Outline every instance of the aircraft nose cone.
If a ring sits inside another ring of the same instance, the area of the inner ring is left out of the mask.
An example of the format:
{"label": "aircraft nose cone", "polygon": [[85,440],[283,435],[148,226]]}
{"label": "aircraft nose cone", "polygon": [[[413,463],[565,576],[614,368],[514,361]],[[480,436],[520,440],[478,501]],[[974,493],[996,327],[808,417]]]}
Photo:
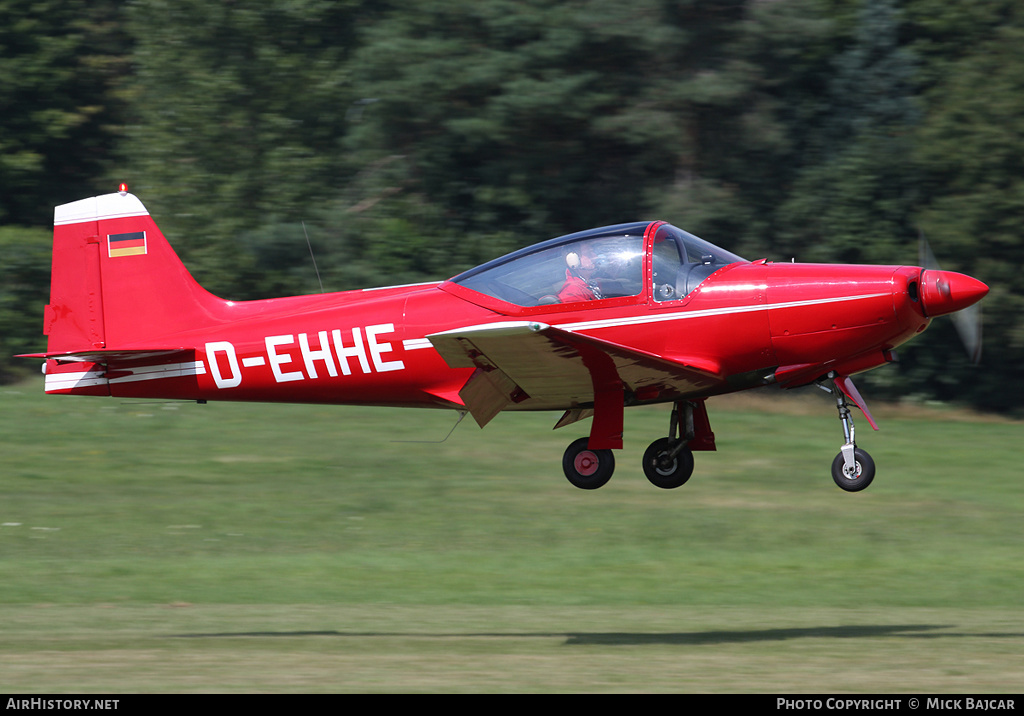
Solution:
{"label": "aircraft nose cone", "polygon": [[979,301],[988,293],[989,287],[980,281],[964,274],[947,271],[928,269],[921,273],[921,302],[926,315],[932,317],[949,314],[963,309]]}

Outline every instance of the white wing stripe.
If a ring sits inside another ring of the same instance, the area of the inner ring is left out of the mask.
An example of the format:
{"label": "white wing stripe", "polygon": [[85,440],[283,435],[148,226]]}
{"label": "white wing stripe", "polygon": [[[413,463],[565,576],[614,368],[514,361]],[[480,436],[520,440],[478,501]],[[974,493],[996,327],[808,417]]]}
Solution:
{"label": "white wing stripe", "polygon": [[[678,311],[660,314],[650,314],[552,325],[563,330],[571,332],[680,320],[783,309],[886,297],[891,294],[885,293],[874,293],[854,296],[845,296],[770,304],[738,306],[733,306],[693,311]],[[491,324],[483,324],[444,331],[440,334],[479,330],[504,326],[514,327],[531,326],[535,330],[542,329],[546,325],[531,321],[508,321]],[[404,346],[407,350],[430,347],[429,338],[404,340]]]}
{"label": "white wing stripe", "polygon": [[655,314],[561,324],[556,327],[569,331],[584,330],[697,318],[782,309],[885,297],[891,295],[887,293],[876,293],[856,296],[847,296],[751,306],[734,306],[694,311],[682,311],[660,314]]}

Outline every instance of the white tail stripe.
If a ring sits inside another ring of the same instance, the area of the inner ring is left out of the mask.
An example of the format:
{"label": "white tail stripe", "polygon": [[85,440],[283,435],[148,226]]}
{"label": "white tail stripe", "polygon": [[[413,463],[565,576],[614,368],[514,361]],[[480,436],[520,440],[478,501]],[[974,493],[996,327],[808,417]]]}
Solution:
{"label": "white tail stripe", "polygon": [[106,384],[105,372],[100,370],[92,370],[90,371],[47,374],[45,378],[45,392],[97,386]]}
{"label": "white tail stripe", "polygon": [[107,380],[106,369],[75,372],[48,374],[45,379],[45,388],[47,392],[76,389],[101,385],[127,383],[151,380],[202,375],[207,372],[203,361],[190,361],[182,363],[135,367],[131,369],[131,375],[123,375]]}

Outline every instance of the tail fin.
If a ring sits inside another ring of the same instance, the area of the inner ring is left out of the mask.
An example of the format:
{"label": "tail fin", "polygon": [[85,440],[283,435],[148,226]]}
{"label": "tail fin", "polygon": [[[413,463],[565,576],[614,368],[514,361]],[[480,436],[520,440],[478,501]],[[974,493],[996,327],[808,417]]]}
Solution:
{"label": "tail fin", "polygon": [[230,303],[208,293],[193,279],[138,198],[124,191],[78,201],[55,208],[50,302],[44,313],[44,332],[48,337],[47,353],[25,357],[46,358],[46,393],[102,395],[154,396],[137,388],[153,381],[167,385],[163,378],[189,377],[185,383],[175,381],[161,392],[174,397],[188,397],[195,392],[196,376],[203,372],[203,364],[196,359],[194,346],[182,345],[175,335],[228,319],[226,310]]}
{"label": "tail fin", "polygon": [[45,309],[44,332],[48,337],[47,357],[98,352],[164,349],[169,338],[182,331],[198,328],[209,321],[226,303],[198,285],[160,231],[139,198],[126,192],[118,192],[62,205],[55,209],[50,303]]}

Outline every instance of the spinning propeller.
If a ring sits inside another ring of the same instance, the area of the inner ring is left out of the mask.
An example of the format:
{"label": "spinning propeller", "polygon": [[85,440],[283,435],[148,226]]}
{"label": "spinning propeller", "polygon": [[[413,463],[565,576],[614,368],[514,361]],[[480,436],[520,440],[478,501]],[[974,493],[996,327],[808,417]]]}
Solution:
{"label": "spinning propeller", "polygon": [[950,314],[972,364],[979,364],[982,348],[982,320],[979,300],[988,293],[988,287],[982,282],[963,274],[942,270],[922,231],[919,240],[919,259],[923,270],[921,276],[920,295],[923,308],[928,317]]}

